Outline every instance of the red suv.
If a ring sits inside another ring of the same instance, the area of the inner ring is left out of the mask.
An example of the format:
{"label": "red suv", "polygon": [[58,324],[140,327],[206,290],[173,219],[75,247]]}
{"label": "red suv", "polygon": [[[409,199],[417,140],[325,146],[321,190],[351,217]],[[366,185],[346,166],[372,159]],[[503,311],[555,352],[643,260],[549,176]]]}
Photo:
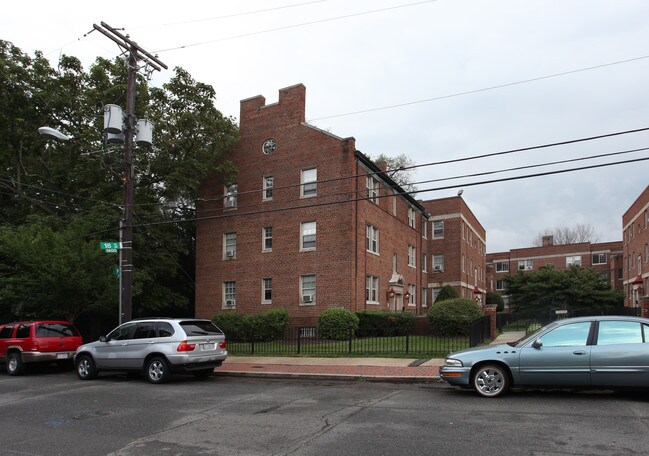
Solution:
{"label": "red suv", "polygon": [[83,343],[81,335],[72,323],[66,321],[52,320],[36,320],[8,323],[0,326],[0,362],[5,362],[8,375],[19,375],[24,372],[26,364],[41,362],[57,362],[61,365],[72,365],[73,357],[77,347]]}

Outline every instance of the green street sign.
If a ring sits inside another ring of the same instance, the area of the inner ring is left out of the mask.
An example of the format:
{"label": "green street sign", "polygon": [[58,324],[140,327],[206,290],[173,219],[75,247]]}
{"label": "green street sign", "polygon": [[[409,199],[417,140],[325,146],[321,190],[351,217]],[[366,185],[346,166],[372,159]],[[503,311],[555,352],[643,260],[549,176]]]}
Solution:
{"label": "green street sign", "polygon": [[120,274],[120,268],[117,266],[116,266],[113,271],[113,275],[118,278],[119,278]]}
{"label": "green street sign", "polygon": [[100,248],[108,253],[117,253],[118,251],[121,247],[121,242],[100,242]]}

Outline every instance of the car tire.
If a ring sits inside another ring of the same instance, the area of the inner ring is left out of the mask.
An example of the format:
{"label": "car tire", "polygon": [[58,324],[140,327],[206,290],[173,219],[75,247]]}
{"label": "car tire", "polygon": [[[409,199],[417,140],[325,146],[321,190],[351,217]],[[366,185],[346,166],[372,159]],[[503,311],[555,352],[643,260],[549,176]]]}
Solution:
{"label": "car tire", "polygon": [[81,355],[76,363],[76,370],[78,378],[82,380],[90,380],[96,378],[98,373],[95,363],[93,359],[90,355]]}
{"label": "car tire", "polygon": [[500,396],[504,394],[508,391],[510,383],[509,374],[505,367],[495,364],[488,364],[477,367],[472,377],[472,385],[476,392],[482,396],[491,398]]}
{"label": "car tire", "polygon": [[24,371],[25,367],[21,357],[20,353],[16,352],[12,352],[7,355],[6,362],[6,370],[8,374],[12,376],[16,376],[21,375]]}
{"label": "car tire", "polygon": [[213,375],[214,373],[214,369],[212,368],[208,368],[210,369],[204,369],[192,372],[192,373],[196,378],[200,379],[204,379],[209,377]]}
{"label": "car tire", "polygon": [[169,380],[171,373],[169,366],[167,362],[164,358],[159,356],[155,356],[150,359],[146,362],[145,369],[145,373],[147,380],[151,383],[158,384],[165,383]]}

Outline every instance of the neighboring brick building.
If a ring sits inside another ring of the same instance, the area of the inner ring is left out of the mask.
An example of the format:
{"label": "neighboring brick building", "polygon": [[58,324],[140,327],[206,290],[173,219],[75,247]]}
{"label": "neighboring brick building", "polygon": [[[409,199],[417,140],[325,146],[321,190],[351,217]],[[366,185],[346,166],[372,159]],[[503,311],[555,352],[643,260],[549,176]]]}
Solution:
{"label": "neighboring brick building", "polygon": [[649,284],[649,197],[649,185],[639,196],[622,217],[624,252],[623,264],[624,274],[625,307],[639,307],[641,298],[648,296]]}
{"label": "neighboring brick building", "polygon": [[239,170],[236,182],[226,182],[215,174],[200,185],[197,213],[196,316],[210,318],[220,312],[235,309],[241,313],[254,314],[277,308],[287,308],[294,324],[312,324],[326,308],[342,306],[351,309],[407,310],[419,315],[424,311],[429,299],[425,291],[427,276],[422,265],[422,253],[428,250],[426,235],[426,209],[401,189],[381,168],[355,149],[355,138],[340,138],[305,123],[305,88],[302,84],[279,90],[279,103],[266,105],[264,97],[259,96],[241,101],[240,141],[224,158],[231,160]]}
{"label": "neighboring brick building", "polygon": [[566,269],[571,265],[577,265],[587,268],[594,268],[613,288],[622,289],[622,242],[564,244],[560,245],[553,245],[552,236],[545,236],[543,240],[543,246],[517,249],[513,249],[508,252],[489,253],[486,260],[488,287],[489,291],[505,292],[503,280],[505,276],[521,271],[534,271],[545,265],[551,265],[556,269]]}
{"label": "neighboring brick building", "polygon": [[460,196],[456,196],[421,202],[430,214],[430,227],[428,235],[430,264],[428,286],[432,291],[432,302],[434,302],[441,288],[447,285],[454,286],[459,296],[474,299],[482,304],[486,293],[486,231]]}

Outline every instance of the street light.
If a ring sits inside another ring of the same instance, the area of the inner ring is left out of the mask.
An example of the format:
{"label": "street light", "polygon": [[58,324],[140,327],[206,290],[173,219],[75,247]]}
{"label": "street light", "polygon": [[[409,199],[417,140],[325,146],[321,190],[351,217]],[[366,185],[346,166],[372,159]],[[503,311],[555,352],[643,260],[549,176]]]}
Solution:
{"label": "street light", "polygon": [[54,139],[61,141],[68,141],[72,139],[70,137],[57,130],[53,128],[44,126],[39,128],[38,129],[39,134]]}

